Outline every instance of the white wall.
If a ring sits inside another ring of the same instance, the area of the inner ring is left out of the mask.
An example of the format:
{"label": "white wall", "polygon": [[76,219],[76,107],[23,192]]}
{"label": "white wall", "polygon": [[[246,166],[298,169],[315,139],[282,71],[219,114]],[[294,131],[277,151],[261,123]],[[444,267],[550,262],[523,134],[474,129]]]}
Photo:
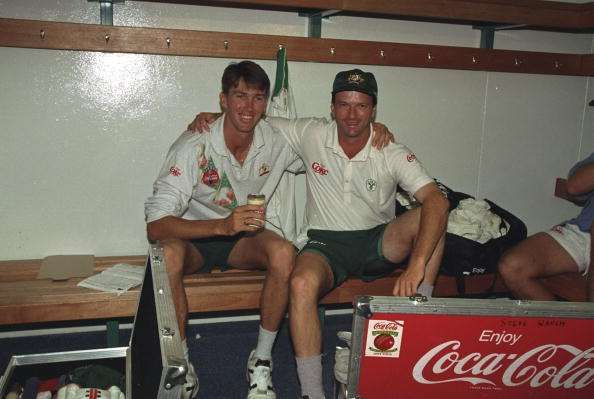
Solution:
{"label": "white wall", "polygon": [[[96,256],[145,253],[143,205],[169,144],[179,135],[198,110],[216,110],[221,71],[232,60],[220,59],[5,48],[0,48],[0,175],[3,182],[0,200],[0,259],[36,258],[53,254],[92,253]],[[380,85],[378,118],[396,132],[398,139],[411,146],[433,174],[455,189],[490,198],[524,219],[532,232],[574,215],[577,209],[552,196],[555,176],[564,176],[573,163],[594,149],[594,107],[584,106],[594,95],[592,81],[585,78],[370,66],[360,66],[375,73]],[[262,33],[304,36],[308,21],[295,13],[271,12],[128,1],[114,6],[114,24],[119,25]],[[337,16],[323,22],[323,37],[468,46],[477,46],[481,35],[469,26],[423,23]],[[291,77],[299,115],[328,116],[330,87],[335,72],[355,66],[311,63],[290,63]],[[0,17],[99,23],[99,5],[85,0],[0,0]],[[513,30],[496,33],[496,48],[582,53],[592,52],[592,35]],[[273,78],[275,63],[267,61],[259,62]]]}

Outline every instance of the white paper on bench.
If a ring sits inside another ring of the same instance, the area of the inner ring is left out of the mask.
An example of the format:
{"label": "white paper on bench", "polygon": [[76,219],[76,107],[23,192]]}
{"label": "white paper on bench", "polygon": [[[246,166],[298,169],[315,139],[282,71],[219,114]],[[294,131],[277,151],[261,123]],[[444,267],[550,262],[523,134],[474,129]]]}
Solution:
{"label": "white paper on bench", "polygon": [[123,263],[119,263],[109,268],[98,274],[88,277],[77,284],[78,286],[108,292],[120,294],[125,292],[132,288],[141,284],[143,279],[145,267],[141,266],[135,266]]}

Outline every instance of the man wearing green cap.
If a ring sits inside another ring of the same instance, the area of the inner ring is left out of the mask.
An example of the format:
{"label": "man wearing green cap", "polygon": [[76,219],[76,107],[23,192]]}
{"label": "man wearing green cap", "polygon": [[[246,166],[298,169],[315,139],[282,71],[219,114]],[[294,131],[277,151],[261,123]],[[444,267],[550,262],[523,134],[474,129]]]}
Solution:
{"label": "man wearing green cap", "polygon": [[[270,121],[288,134],[289,142],[306,164],[307,186],[306,226],[303,230],[307,235],[307,241],[300,251],[291,279],[289,312],[291,332],[303,396],[312,399],[323,398],[321,355],[322,347],[321,328],[317,311],[318,300],[350,276],[370,280],[392,272],[396,264],[408,259],[406,269],[397,281],[393,291],[394,295],[408,296],[418,292],[430,296],[442,256],[447,216],[448,202],[416,157],[405,145],[393,143],[380,150],[371,147],[368,142],[373,130],[371,123],[375,116],[378,90],[374,75],[356,69],[337,73],[333,84],[331,110],[334,121],[329,123],[318,119],[286,121],[281,124]],[[397,185],[414,195],[422,206],[395,219],[395,198]]]}
{"label": "man wearing green cap", "polygon": [[[406,268],[395,283],[393,295],[408,296],[418,292],[424,295],[431,295],[443,251],[448,205],[447,200],[412,152],[403,144],[391,143],[379,150],[371,145],[378,90],[374,74],[357,69],[337,73],[333,85],[331,107],[333,122],[320,118],[303,118],[291,120],[280,118],[267,118],[268,122],[280,130],[296,153],[300,155],[306,168],[307,194],[304,226],[296,244],[301,249],[290,282],[289,321],[303,398],[319,399],[324,397],[321,360],[322,338],[317,308],[318,300],[351,276],[370,281],[392,272],[399,263],[406,261]],[[413,195],[423,206],[395,218],[395,198],[398,185]]]}

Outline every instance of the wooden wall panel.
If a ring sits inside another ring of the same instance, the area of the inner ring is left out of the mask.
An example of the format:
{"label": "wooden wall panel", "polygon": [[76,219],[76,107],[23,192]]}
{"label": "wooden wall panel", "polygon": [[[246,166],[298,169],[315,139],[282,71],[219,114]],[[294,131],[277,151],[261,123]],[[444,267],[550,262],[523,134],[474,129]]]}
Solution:
{"label": "wooden wall panel", "polygon": [[586,55],[582,56],[581,73],[582,75],[589,76],[594,76],[594,54],[588,54],[590,55]]}
{"label": "wooden wall panel", "polygon": [[415,1],[399,0],[370,0],[363,2],[356,0],[343,0],[343,10],[372,13],[435,18],[441,19],[490,22],[509,24],[523,24],[535,26],[561,28],[586,28],[579,19],[577,7],[557,7],[556,3],[546,4],[550,2],[534,1],[520,3],[516,2],[499,2],[468,0],[452,0],[448,1],[434,0]]}
{"label": "wooden wall panel", "polygon": [[400,16],[476,22],[490,22],[498,24],[522,24],[537,27],[564,29],[585,29],[594,28],[594,2],[578,4],[538,0],[359,0],[187,0],[148,0],[150,1],[183,3],[222,6],[245,7],[272,7],[297,10],[301,9],[338,10],[359,13],[391,16],[395,17]]}
{"label": "wooden wall panel", "polygon": [[279,46],[286,46],[289,61],[396,66],[531,73],[575,75],[594,74],[591,70],[582,67],[582,55],[542,53],[519,51],[491,50],[474,48],[331,39],[319,39],[287,36],[147,28],[123,27],[27,20],[0,19],[0,46],[13,47],[115,52],[246,59],[275,59]]}

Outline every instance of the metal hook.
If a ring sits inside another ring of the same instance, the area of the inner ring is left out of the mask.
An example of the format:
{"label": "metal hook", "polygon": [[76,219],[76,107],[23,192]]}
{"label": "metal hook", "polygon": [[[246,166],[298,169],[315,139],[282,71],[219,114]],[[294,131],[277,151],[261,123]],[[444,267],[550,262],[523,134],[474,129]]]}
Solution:
{"label": "metal hook", "polygon": [[554,65],[555,69],[560,69],[562,65],[559,61],[555,60]]}
{"label": "metal hook", "polygon": [[330,54],[334,55],[335,53],[335,49],[336,48],[332,47],[330,49]]}
{"label": "metal hook", "polygon": [[230,41],[226,40],[223,43],[225,51],[226,50],[228,50],[229,46],[229,42]]}
{"label": "metal hook", "polygon": [[380,50],[380,57],[385,58],[385,54],[384,50]]}
{"label": "metal hook", "polygon": [[166,41],[167,47],[170,47],[171,43],[171,39],[168,37],[167,36]]}
{"label": "metal hook", "polygon": [[40,31],[40,36],[43,41],[45,38],[45,32],[42,28]]}
{"label": "metal hook", "polygon": [[520,66],[522,64],[522,60],[518,58],[515,58],[514,61],[514,65],[516,66]]}
{"label": "metal hook", "polygon": [[105,35],[105,40],[106,44],[108,43],[110,39],[110,35],[108,34]]}
{"label": "metal hook", "polygon": [[429,51],[428,50],[427,57],[427,61],[430,62],[433,60],[433,57],[431,52]]}
{"label": "metal hook", "polygon": [[472,63],[474,64],[478,63],[479,59],[475,56],[472,56]]}

